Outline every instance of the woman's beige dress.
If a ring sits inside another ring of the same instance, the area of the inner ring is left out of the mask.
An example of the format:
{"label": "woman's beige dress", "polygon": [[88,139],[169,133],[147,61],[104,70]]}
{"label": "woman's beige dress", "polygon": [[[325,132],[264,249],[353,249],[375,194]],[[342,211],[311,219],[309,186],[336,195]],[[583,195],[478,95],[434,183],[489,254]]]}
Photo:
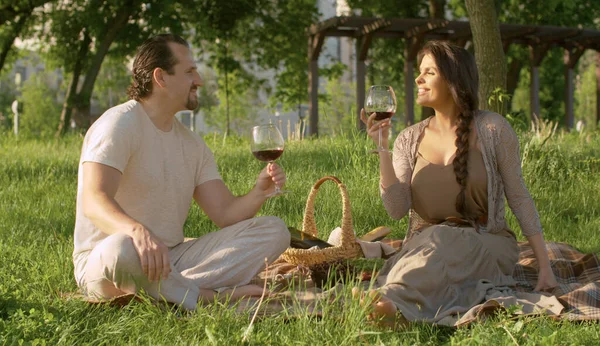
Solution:
{"label": "woman's beige dress", "polygon": [[[452,163],[445,166],[431,163],[419,153],[417,157],[411,183],[412,206],[414,210],[423,220],[432,225],[416,230],[414,234],[403,246],[400,252],[387,261],[378,279],[381,286],[380,291],[394,302],[407,320],[437,321],[451,314],[463,313],[482,302],[490,285],[497,287],[505,287],[514,285],[512,271],[518,259],[518,248],[514,233],[508,230],[493,234],[485,232],[480,233],[473,227],[457,222],[446,221],[447,218],[464,218],[456,209],[455,201],[460,188],[457,182]],[[475,144],[470,146],[468,161],[468,182],[466,192],[466,209],[476,217],[487,215],[488,200],[486,171],[481,152]]]}

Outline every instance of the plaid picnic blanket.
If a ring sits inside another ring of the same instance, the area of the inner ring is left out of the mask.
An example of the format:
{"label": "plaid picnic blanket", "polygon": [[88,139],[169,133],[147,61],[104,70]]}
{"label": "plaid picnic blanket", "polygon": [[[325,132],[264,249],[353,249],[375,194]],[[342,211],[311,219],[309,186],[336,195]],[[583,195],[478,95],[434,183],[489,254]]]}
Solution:
{"label": "plaid picnic blanket", "polygon": [[[582,253],[566,243],[547,242],[546,246],[553,270],[559,285],[551,292],[547,294],[548,298],[556,297],[564,307],[560,314],[552,317],[574,321],[591,320],[600,320],[600,261],[596,254],[586,254]],[[318,298],[319,294],[314,292],[314,285],[305,269],[278,260],[266,271],[259,274],[256,279],[255,284],[267,279],[271,287],[279,291],[285,292],[292,287],[303,287],[304,289],[296,292],[302,301],[309,305],[312,298]],[[537,281],[538,271],[537,261],[532,249],[527,242],[519,242],[520,255],[513,276],[517,282],[517,295],[521,298],[532,292]],[[511,302],[500,299],[492,299],[475,307],[463,316],[454,318],[449,321],[443,323],[456,326],[471,323],[477,319],[502,307],[504,303]],[[401,245],[401,241],[395,240],[385,240],[398,249]],[[273,312],[278,311],[272,307],[265,310]],[[367,280],[371,275],[364,275]],[[513,301],[519,303],[517,299]]]}
{"label": "plaid picnic blanket", "polygon": [[[546,246],[553,270],[559,284],[552,292],[565,307],[560,318],[571,320],[600,320],[600,262],[596,254],[586,254],[582,253],[566,243],[547,242]],[[517,290],[528,292],[532,291],[537,280],[538,266],[532,248],[525,242],[519,242],[520,253],[519,260],[515,269],[513,276],[518,283]]]}
{"label": "plaid picnic blanket", "polygon": [[[564,307],[560,315],[554,317],[573,321],[600,320],[600,261],[596,254],[584,254],[566,243],[547,242],[546,246],[553,270],[559,284],[552,293]],[[262,286],[266,280],[271,291],[279,292],[276,299],[269,299],[259,307],[261,317],[267,317],[287,309],[291,306],[295,306],[292,312],[302,315],[307,313],[318,316],[320,312],[318,301],[336,294],[336,292],[325,293],[315,287],[306,269],[278,260],[256,276],[252,283]],[[517,292],[527,295],[534,289],[537,280],[538,266],[532,250],[527,242],[519,242],[520,256],[513,275],[517,283]],[[496,301],[491,300],[473,308],[467,315],[448,323],[455,326],[471,323],[480,317],[502,307]],[[138,300],[133,294],[101,302],[87,299],[88,302],[121,306],[128,304],[131,300]],[[251,312],[258,307],[258,298],[254,297],[232,307],[241,312]],[[387,243],[399,248],[402,242],[398,240],[386,240]],[[363,275],[364,280],[369,280],[370,275]],[[340,291],[338,286],[332,291]]]}

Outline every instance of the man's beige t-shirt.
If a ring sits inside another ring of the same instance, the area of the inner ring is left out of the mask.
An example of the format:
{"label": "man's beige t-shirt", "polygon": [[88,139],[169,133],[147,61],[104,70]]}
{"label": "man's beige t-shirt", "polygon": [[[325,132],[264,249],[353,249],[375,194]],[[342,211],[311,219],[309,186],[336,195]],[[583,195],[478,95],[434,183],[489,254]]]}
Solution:
{"label": "man's beige t-shirt", "polygon": [[92,250],[101,241],[108,236],[97,228],[83,213],[82,202],[83,162],[96,162],[115,168],[121,172],[122,176],[115,198],[117,202],[127,214],[145,226],[165,244],[170,248],[184,241],[183,226],[188,214],[195,187],[210,180],[221,179],[211,152],[201,137],[184,127],[179,121],[175,120],[171,131],[164,132],[156,128],[139,103],[135,101],[130,101],[107,110],[94,124],[85,136],[79,165],[77,203],[73,256]]}

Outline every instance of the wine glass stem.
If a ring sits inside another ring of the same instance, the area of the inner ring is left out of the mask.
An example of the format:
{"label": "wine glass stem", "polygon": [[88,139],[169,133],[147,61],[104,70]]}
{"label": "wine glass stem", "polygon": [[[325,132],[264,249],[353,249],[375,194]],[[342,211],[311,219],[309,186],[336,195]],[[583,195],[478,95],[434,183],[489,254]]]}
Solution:
{"label": "wine glass stem", "polygon": [[378,143],[378,149],[381,150],[382,148],[382,129],[380,126],[378,132],[379,132],[378,141],[379,145]]}
{"label": "wine glass stem", "polygon": [[[280,193],[281,191],[279,186],[276,182],[275,184],[275,190],[273,194],[275,195]],[[269,161],[269,164],[274,164],[274,161]]]}

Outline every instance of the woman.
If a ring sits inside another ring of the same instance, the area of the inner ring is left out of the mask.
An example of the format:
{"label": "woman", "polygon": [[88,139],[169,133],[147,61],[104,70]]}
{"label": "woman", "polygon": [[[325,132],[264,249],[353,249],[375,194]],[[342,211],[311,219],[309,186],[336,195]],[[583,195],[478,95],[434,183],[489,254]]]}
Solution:
{"label": "woman", "polygon": [[[517,136],[506,120],[499,114],[478,110],[478,80],[477,69],[473,56],[464,49],[443,41],[431,41],[426,44],[419,54],[419,76],[415,79],[418,89],[417,104],[435,109],[435,115],[404,130],[395,141],[392,158],[386,153],[380,153],[380,186],[383,203],[389,215],[395,219],[400,219],[409,213],[409,228],[401,250],[387,261],[378,278],[380,300],[375,305],[375,316],[393,317],[399,309],[405,319],[435,322],[447,316],[468,311],[472,307],[483,302],[490,289],[504,292],[515,284],[512,273],[518,259],[519,251],[515,235],[506,225],[504,202],[506,198],[539,262],[539,276],[535,291],[549,290],[557,285],[546,251],[539,217],[533,201],[522,179]],[[367,126],[369,136],[378,143],[378,128],[382,127],[383,145],[387,147],[387,136],[390,126],[390,120],[376,123],[372,113],[368,118],[363,109],[361,119]]]}

